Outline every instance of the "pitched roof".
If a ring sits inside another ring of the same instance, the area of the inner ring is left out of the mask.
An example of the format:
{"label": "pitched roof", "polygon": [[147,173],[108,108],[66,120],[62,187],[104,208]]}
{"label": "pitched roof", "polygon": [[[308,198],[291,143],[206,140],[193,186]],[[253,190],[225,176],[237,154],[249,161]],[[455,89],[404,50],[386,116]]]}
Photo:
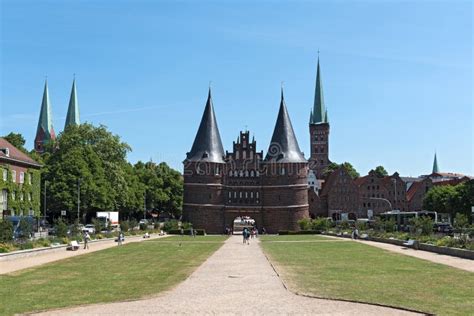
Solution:
{"label": "pitched roof", "polygon": [[0,160],[3,161],[13,162],[17,162],[37,167],[38,167],[42,166],[37,162],[21,151],[10,143],[5,139],[0,137],[0,149],[4,149],[8,148],[9,153],[8,155],[2,150],[0,150]]}
{"label": "pitched roof", "polygon": [[317,71],[314,101],[311,124],[327,123],[327,115],[325,107],[323,92],[321,74],[320,68],[319,57],[318,58],[317,67]]}
{"label": "pitched roof", "polygon": [[285,163],[298,163],[307,162],[299,147],[287,110],[282,89],[281,94],[281,99],[279,111],[271,141],[265,160],[269,161]]}
{"label": "pitched roof", "polygon": [[423,182],[421,181],[416,181],[411,184],[406,194],[407,198],[407,201],[411,201],[415,195],[417,191],[421,188],[422,188]]}
{"label": "pitched roof", "polygon": [[438,173],[439,171],[438,163],[437,160],[437,156],[435,152],[434,159],[432,173]]}
{"label": "pitched roof", "polygon": [[360,186],[364,184],[366,180],[369,176],[367,174],[366,176],[360,177],[355,179],[354,182],[357,186]]}
{"label": "pitched roof", "polygon": [[224,152],[220,135],[218,128],[213,106],[211,94],[211,90],[209,89],[207,102],[205,108],[191,151],[187,153],[186,161],[198,161],[207,162],[224,163]]}
{"label": "pitched roof", "polygon": [[74,78],[73,82],[70,98],[68,109],[66,117],[65,128],[70,125],[80,125],[79,108],[78,100],[77,98],[76,83]]}
{"label": "pitched roof", "polygon": [[51,106],[50,106],[48,86],[47,81],[45,83],[43,96],[37,130],[35,141],[40,141],[44,143],[56,138],[52,122]]}

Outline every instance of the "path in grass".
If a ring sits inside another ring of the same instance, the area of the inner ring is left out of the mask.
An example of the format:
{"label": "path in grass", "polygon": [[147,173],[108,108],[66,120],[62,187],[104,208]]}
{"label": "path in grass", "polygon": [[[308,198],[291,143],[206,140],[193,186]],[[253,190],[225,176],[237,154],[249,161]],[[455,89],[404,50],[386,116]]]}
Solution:
{"label": "path in grass", "polygon": [[413,249],[395,245],[377,242],[371,241],[361,240],[357,240],[357,242],[383,249],[402,254],[426,260],[433,262],[442,264],[471,272],[474,272],[474,260],[467,259],[444,255],[426,251]]}
{"label": "path in grass", "polygon": [[398,310],[362,304],[324,300],[298,296],[285,289],[280,279],[273,269],[256,241],[252,240],[250,245],[243,245],[240,236],[233,236],[186,280],[172,290],[157,297],[138,301],[94,305],[50,312],[44,315],[94,315],[98,314],[103,315],[162,315],[177,314],[200,315],[204,314],[215,315],[280,315],[284,314],[309,315],[323,314],[340,315],[402,315],[410,313]]}
{"label": "path in grass", "polygon": [[[55,262],[5,275],[0,275],[0,315],[7,315],[76,305],[137,299],[167,290],[184,280],[215,251],[222,245],[225,237],[198,237],[194,238],[186,236],[152,240],[136,243],[131,243]],[[99,315],[107,311],[101,310]]]}
{"label": "path in grass", "polygon": [[[0,275],[18,271],[23,269],[30,268],[52,262],[93,252],[117,246],[117,243],[113,240],[103,240],[89,243],[89,249],[83,249],[83,244],[80,244],[79,250],[75,251],[69,251],[62,247],[29,254],[28,256],[17,258],[8,257],[0,258]],[[129,237],[127,236],[123,244],[134,242],[140,242],[146,240],[141,236],[137,236]],[[154,234],[150,236],[150,239],[168,237],[166,236],[159,236],[158,234]]]}
{"label": "path in grass", "polygon": [[[349,240],[345,242],[319,242],[323,236],[271,236],[263,238],[262,247],[274,263],[288,285],[294,291],[323,297],[352,300],[395,306],[419,310],[440,315],[470,315],[474,309],[474,273],[461,270],[392,252]],[[315,242],[273,242],[271,241],[293,241],[298,240]]]}

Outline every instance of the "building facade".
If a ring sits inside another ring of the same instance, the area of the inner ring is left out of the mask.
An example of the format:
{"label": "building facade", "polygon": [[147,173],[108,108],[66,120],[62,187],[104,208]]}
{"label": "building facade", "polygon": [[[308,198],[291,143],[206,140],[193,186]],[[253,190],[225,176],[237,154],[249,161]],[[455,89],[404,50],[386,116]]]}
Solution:
{"label": "building facade", "polygon": [[40,167],[42,166],[15,147],[3,138],[0,138],[0,170],[1,174],[0,185],[0,219],[6,216],[13,216],[17,215],[24,216],[40,216]]}
{"label": "building facade", "polygon": [[206,107],[191,150],[184,161],[184,190],[183,219],[193,223],[194,227],[204,229],[209,233],[222,233],[226,227],[232,228],[235,218],[247,216],[255,220],[256,226],[260,229],[264,228],[268,233],[275,233],[281,230],[298,230],[298,220],[309,216],[307,182],[308,164],[301,151],[297,142],[282,93],[279,111],[270,145],[265,158],[262,151],[257,151],[257,143],[254,139],[250,140],[250,133],[246,131],[241,132],[231,151],[224,153],[212,102],[211,92],[209,91]]}

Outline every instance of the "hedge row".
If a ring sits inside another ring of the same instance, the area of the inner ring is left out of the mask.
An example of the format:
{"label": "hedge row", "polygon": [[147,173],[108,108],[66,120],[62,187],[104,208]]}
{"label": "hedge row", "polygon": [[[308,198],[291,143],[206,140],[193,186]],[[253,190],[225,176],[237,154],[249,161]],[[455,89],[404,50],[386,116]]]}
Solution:
{"label": "hedge row", "polygon": [[[181,234],[181,230],[179,229],[171,229],[173,230],[169,230],[167,233],[171,235],[179,235]],[[204,229],[195,229],[196,235],[205,235],[206,233]],[[184,229],[183,231],[183,235],[191,235],[191,229]]]}
{"label": "hedge row", "polygon": [[321,234],[322,232],[318,230],[309,230],[293,231],[281,230],[277,233],[280,235],[299,235],[316,234]]}

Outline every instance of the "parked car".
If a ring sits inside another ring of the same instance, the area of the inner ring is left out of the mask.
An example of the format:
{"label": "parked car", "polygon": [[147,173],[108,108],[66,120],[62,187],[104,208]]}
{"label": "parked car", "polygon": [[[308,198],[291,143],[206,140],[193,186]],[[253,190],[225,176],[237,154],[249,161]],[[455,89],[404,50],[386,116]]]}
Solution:
{"label": "parked car", "polygon": [[87,231],[89,234],[94,234],[95,232],[95,226],[92,224],[89,224],[85,225],[82,231],[85,232]]}

